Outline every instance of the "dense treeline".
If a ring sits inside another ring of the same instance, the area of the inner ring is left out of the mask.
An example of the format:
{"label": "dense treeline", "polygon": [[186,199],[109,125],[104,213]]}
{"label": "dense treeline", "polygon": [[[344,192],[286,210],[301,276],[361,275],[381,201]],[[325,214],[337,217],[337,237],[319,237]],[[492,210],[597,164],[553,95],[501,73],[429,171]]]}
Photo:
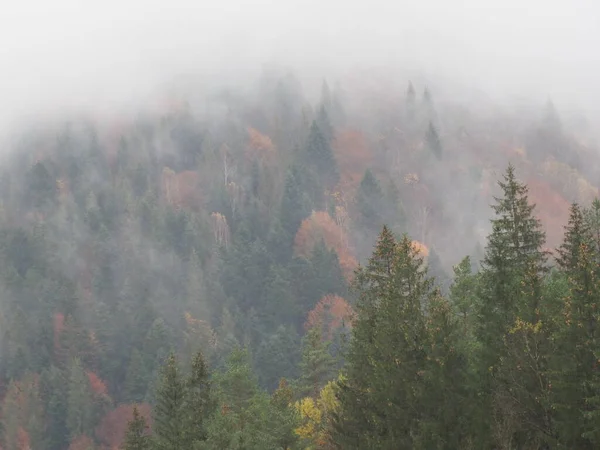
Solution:
{"label": "dense treeline", "polygon": [[[420,252],[406,235],[398,238],[385,226],[368,263],[357,270],[353,286],[358,294],[344,365],[337,375],[326,347],[330,344],[316,327],[305,338],[300,378],[290,386],[284,378],[270,399],[258,387],[244,352],[235,350],[225,371],[216,373],[210,380],[201,353],[195,358],[188,383],[177,377],[177,361],[172,356],[163,370],[150,434],[145,420],[137,415],[130,424],[125,449],[177,448],[284,449],[302,448],[379,449],[502,449],[597,448],[600,443],[597,333],[600,256],[600,200],[584,210],[574,203],[564,239],[552,262],[543,247],[545,236],[527,196],[527,188],[515,178],[514,168],[510,165],[501,184],[503,194],[494,205],[495,217],[480,271],[474,273],[468,256],[457,266],[448,298],[443,296],[428,272]],[[177,424],[178,428],[165,428],[164,423]]]}
{"label": "dense treeline", "polygon": [[[252,94],[226,91],[200,106],[176,102],[160,111],[110,123],[84,118],[60,124],[33,124],[8,143],[0,169],[0,378],[2,449],[36,449],[193,448],[492,448],[595,447],[594,296],[600,237],[600,203],[591,201],[599,192],[588,180],[595,171],[594,149],[563,124],[551,104],[541,119],[470,116],[459,108],[435,104],[433,94],[423,86],[420,96],[412,83],[403,94],[368,92],[363,97],[324,84],[318,102],[310,104],[294,77],[266,74]],[[487,227],[494,172],[512,159],[530,188],[531,200],[510,168],[495,205],[496,219]],[[551,256],[535,214],[542,218],[550,249],[559,246],[570,200],[587,206],[573,210],[564,245]]]}

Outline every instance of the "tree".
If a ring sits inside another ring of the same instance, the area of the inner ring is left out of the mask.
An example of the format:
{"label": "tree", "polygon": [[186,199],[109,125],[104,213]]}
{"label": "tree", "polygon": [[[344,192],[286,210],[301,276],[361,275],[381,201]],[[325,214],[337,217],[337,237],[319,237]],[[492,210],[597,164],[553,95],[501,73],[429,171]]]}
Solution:
{"label": "tree", "polygon": [[533,215],[534,205],[528,204],[527,187],[516,179],[513,166],[509,165],[503,180],[499,184],[504,194],[493,207],[497,217],[492,220],[492,228],[482,265],[478,328],[476,334],[482,345],[480,356],[480,376],[486,400],[491,402],[493,435],[497,445],[547,445],[553,434],[549,398],[548,365],[550,324],[545,318],[548,311],[542,297],[542,277],[547,271],[546,263],[547,255],[542,248],[546,238],[538,219]]}
{"label": "tree", "polygon": [[422,260],[406,235],[398,243],[388,228],[384,226],[374,251],[367,265],[358,269],[354,285],[359,295],[355,310],[357,315],[353,325],[352,336],[346,358],[345,379],[339,383],[338,397],[341,411],[333,416],[334,433],[333,440],[339,448],[349,449],[370,448],[413,448],[413,437],[418,431],[422,410],[419,403],[424,390],[422,375],[426,365],[426,327],[423,309],[432,295],[432,281],[426,277]]}
{"label": "tree", "polygon": [[300,382],[302,394],[310,396],[314,399],[318,398],[319,393],[322,388],[333,375],[334,361],[329,351],[330,342],[323,340],[323,333],[322,324],[318,323],[309,329],[302,341],[302,358],[300,365],[301,378]]}
{"label": "tree", "polygon": [[151,450],[151,444],[150,437],[148,433],[148,425],[145,418],[139,413],[137,406],[134,406],[133,411],[133,418],[129,421],[124,443],[123,450]]}
{"label": "tree", "polygon": [[331,143],[334,137],[334,130],[331,124],[329,116],[328,111],[324,106],[320,106],[317,118],[317,124],[320,130],[322,130],[324,136],[327,141]]}
{"label": "tree", "polygon": [[183,418],[184,448],[194,448],[207,439],[206,422],[213,409],[213,400],[211,392],[211,385],[209,379],[209,372],[206,362],[202,353],[198,352],[194,357],[192,361],[191,373],[186,382],[186,392],[183,407],[185,412]]}
{"label": "tree", "polygon": [[302,221],[310,215],[312,207],[309,196],[302,190],[302,183],[300,169],[293,165],[287,173],[284,185],[284,189],[280,211],[280,220],[282,228],[290,236],[289,241],[291,250],[291,243]]}
{"label": "tree", "polygon": [[430,120],[428,128],[425,135],[425,141],[428,149],[438,160],[442,158],[442,146],[440,138],[436,129],[432,122]]}
{"label": "tree", "polygon": [[66,424],[72,439],[81,435],[91,435],[93,430],[95,414],[93,392],[91,391],[89,378],[87,375],[78,358],[74,358],[71,362],[69,373],[67,400],[67,411]]}
{"label": "tree", "polygon": [[376,233],[380,229],[383,224],[383,215],[385,211],[384,206],[382,202],[383,198],[383,192],[377,179],[373,174],[370,169],[366,169],[358,190],[356,196],[356,205],[359,215],[359,224],[370,233]]}
{"label": "tree", "polygon": [[558,351],[553,353],[553,406],[557,413],[557,423],[563,445],[573,448],[596,448],[600,443],[600,428],[597,421],[600,416],[600,397],[597,390],[600,385],[600,372],[598,368],[600,354],[597,350],[599,343],[596,330],[600,319],[599,307],[600,280],[597,261],[598,255],[590,222],[585,220],[585,216],[592,219],[595,215],[592,208],[584,214],[576,203],[571,206],[569,223],[565,228],[564,242],[557,250],[557,264],[566,276],[568,287],[568,294],[563,300],[558,323],[558,329],[555,337]]}
{"label": "tree", "polygon": [[153,434],[155,447],[160,450],[183,450],[189,447],[185,447],[185,431],[186,417],[184,413],[183,406],[185,399],[185,383],[180,371],[175,355],[172,352],[168,357],[165,364],[161,370],[160,384],[157,389],[156,396],[156,403],[153,412]]}
{"label": "tree", "polygon": [[336,161],[328,138],[326,132],[320,128],[316,121],[312,122],[305,150],[306,158],[307,163],[312,167],[317,176],[320,186],[331,188],[337,184],[339,177]]}

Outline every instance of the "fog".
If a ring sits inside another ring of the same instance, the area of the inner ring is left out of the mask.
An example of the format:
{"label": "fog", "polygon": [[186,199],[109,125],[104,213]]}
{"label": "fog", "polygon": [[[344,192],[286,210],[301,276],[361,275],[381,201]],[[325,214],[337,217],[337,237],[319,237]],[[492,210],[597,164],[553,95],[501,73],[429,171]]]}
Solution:
{"label": "fog", "polygon": [[416,71],[430,77],[452,80],[470,88],[481,89],[496,99],[512,99],[524,96],[541,101],[549,97],[564,108],[583,108],[589,113],[595,113],[599,95],[600,57],[595,47],[600,40],[599,9],[592,0],[559,1],[465,0],[458,2],[427,0],[417,2],[372,0],[368,2],[346,1],[289,0],[284,2],[226,0],[217,2],[201,2],[185,0],[107,1],[92,3],[69,0],[43,1],[30,0],[6,4],[0,16],[0,71],[2,75],[0,90],[2,122],[25,115],[46,113],[70,107],[103,108],[130,106],[173,80],[183,77],[205,85],[246,82],[261,69],[262,64],[275,62],[295,70],[307,83],[327,77],[335,77],[359,68],[398,69]]}

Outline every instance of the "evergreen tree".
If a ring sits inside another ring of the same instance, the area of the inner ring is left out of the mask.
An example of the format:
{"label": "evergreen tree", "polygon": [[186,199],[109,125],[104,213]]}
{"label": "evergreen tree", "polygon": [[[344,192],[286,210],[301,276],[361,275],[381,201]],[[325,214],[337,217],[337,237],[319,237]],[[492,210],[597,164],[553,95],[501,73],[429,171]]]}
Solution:
{"label": "evergreen tree", "polygon": [[156,403],[153,412],[153,434],[154,445],[157,450],[187,450],[185,438],[185,429],[186,419],[185,412],[183,408],[186,393],[185,386],[185,382],[181,374],[175,355],[171,353],[161,371],[160,383],[157,389],[156,396]]}
{"label": "evergreen tree", "polygon": [[69,371],[68,389],[67,396],[67,409],[66,424],[71,438],[86,434],[89,435],[92,433],[94,424],[94,403],[93,394],[90,389],[88,376],[83,368],[79,359],[74,358],[71,363]]}
{"label": "evergreen tree", "polygon": [[124,399],[131,402],[141,402],[145,397],[148,385],[147,370],[144,364],[144,360],[138,349],[134,348],[131,353],[131,357],[129,363],[124,384]]}
{"label": "evergreen tree", "polygon": [[207,439],[206,422],[213,409],[213,400],[211,392],[211,385],[209,379],[209,372],[204,357],[200,351],[195,356],[192,361],[191,373],[186,382],[186,392],[183,407],[185,412],[183,428],[184,436],[184,448],[194,449]]}
{"label": "evergreen tree", "polygon": [[322,132],[325,138],[330,145],[334,137],[334,131],[330,121],[328,111],[324,106],[320,106],[319,110],[316,123],[318,127]]}
{"label": "evergreen tree", "polygon": [[136,405],[133,409],[133,418],[128,423],[127,431],[125,437],[124,446],[123,450],[151,450],[151,441],[148,432],[148,426],[144,417],[140,414]]}
{"label": "evergreen tree", "polygon": [[316,121],[312,122],[305,150],[307,163],[313,168],[320,186],[331,188],[336,185],[339,178],[336,161],[328,138],[325,131],[320,128]]}
{"label": "evergreen tree", "polygon": [[469,256],[466,256],[459,264],[454,267],[454,279],[449,290],[449,296],[455,311],[461,319],[465,331],[471,335],[474,330],[478,302],[478,282],[477,275],[472,273],[472,264]]}
{"label": "evergreen tree", "polygon": [[290,251],[290,256],[293,239],[302,221],[309,216],[312,208],[311,203],[309,198],[302,188],[302,183],[300,171],[298,167],[292,166],[287,173],[284,185],[284,189],[280,211],[280,222],[283,229],[287,234]]}
{"label": "evergreen tree", "polygon": [[483,263],[477,335],[482,345],[480,357],[480,375],[485,400],[491,402],[492,418],[491,431],[482,431],[489,437],[494,436],[497,445],[540,446],[547,445],[553,433],[549,401],[548,358],[551,351],[549,347],[549,323],[545,319],[547,309],[542,297],[542,277],[546,270],[546,252],[541,249],[546,239],[538,219],[533,216],[534,205],[528,204],[527,187],[516,180],[513,166],[509,165],[503,181],[499,183],[504,193],[503,198],[496,198],[495,213]]}
{"label": "evergreen tree", "polygon": [[376,233],[380,229],[383,224],[383,215],[385,211],[383,207],[383,193],[377,179],[373,174],[370,169],[367,169],[361,181],[356,197],[356,204],[359,215],[359,224],[372,233]]}
{"label": "evergreen tree", "polygon": [[435,127],[430,120],[428,128],[425,135],[425,141],[428,149],[438,160],[442,158],[442,145],[437,131]]}
{"label": "evergreen tree", "polygon": [[355,282],[359,297],[356,307],[357,316],[352,331],[352,337],[346,358],[345,378],[341,381],[338,396],[342,410],[334,415],[334,441],[339,448],[349,449],[378,448],[383,449],[414,448],[414,437],[419,434],[419,426],[423,413],[420,403],[423,393],[424,385],[421,376],[426,367],[427,354],[425,346],[427,333],[423,309],[432,295],[432,281],[426,277],[422,261],[407,236],[398,243],[387,227],[384,227],[369,263],[358,270]]}
{"label": "evergreen tree", "polygon": [[[584,218],[584,214],[576,203],[571,206],[569,223],[565,228],[564,241],[557,251],[557,263],[566,277],[568,285],[568,292],[559,315],[565,319],[558,322],[559,327],[555,339],[558,349],[553,355],[553,406],[557,413],[557,424],[561,438],[561,443],[567,448],[593,449],[600,445],[600,427],[597,422],[600,415],[600,396],[597,391],[600,386],[600,374],[598,367],[600,342],[596,331],[600,317],[600,276],[597,263],[598,257],[590,224]],[[587,213],[588,218],[594,217],[593,209]]]}
{"label": "evergreen tree", "polygon": [[300,380],[302,396],[310,396],[314,399],[317,399],[320,391],[330,379],[333,375],[334,361],[329,351],[330,342],[323,341],[323,336],[321,324],[314,324],[308,331],[302,342],[302,359],[300,363],[301,380]]}

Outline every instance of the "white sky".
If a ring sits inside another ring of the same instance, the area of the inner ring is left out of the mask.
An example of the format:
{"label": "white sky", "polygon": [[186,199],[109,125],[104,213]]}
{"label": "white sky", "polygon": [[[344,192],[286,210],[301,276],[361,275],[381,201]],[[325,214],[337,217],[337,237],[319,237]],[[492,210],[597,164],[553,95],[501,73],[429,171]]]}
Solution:
{"label": "white sky", "polygon": [[598,110],[600,102],[600,5],[593,0],[411,0],[345,0],[216,0],[102,0],[21,0],[4,2],[0,11],[0,119],[72,105],[109,104],[114,101],[129,102],[169,77],[184,74],[234,80],[252,76],[262,63],[276,60],[322,76],[321,72],[363,64],[397,64],[454,77],[497,95],[533,94],[553,97],[558,104],[571,103]]}

